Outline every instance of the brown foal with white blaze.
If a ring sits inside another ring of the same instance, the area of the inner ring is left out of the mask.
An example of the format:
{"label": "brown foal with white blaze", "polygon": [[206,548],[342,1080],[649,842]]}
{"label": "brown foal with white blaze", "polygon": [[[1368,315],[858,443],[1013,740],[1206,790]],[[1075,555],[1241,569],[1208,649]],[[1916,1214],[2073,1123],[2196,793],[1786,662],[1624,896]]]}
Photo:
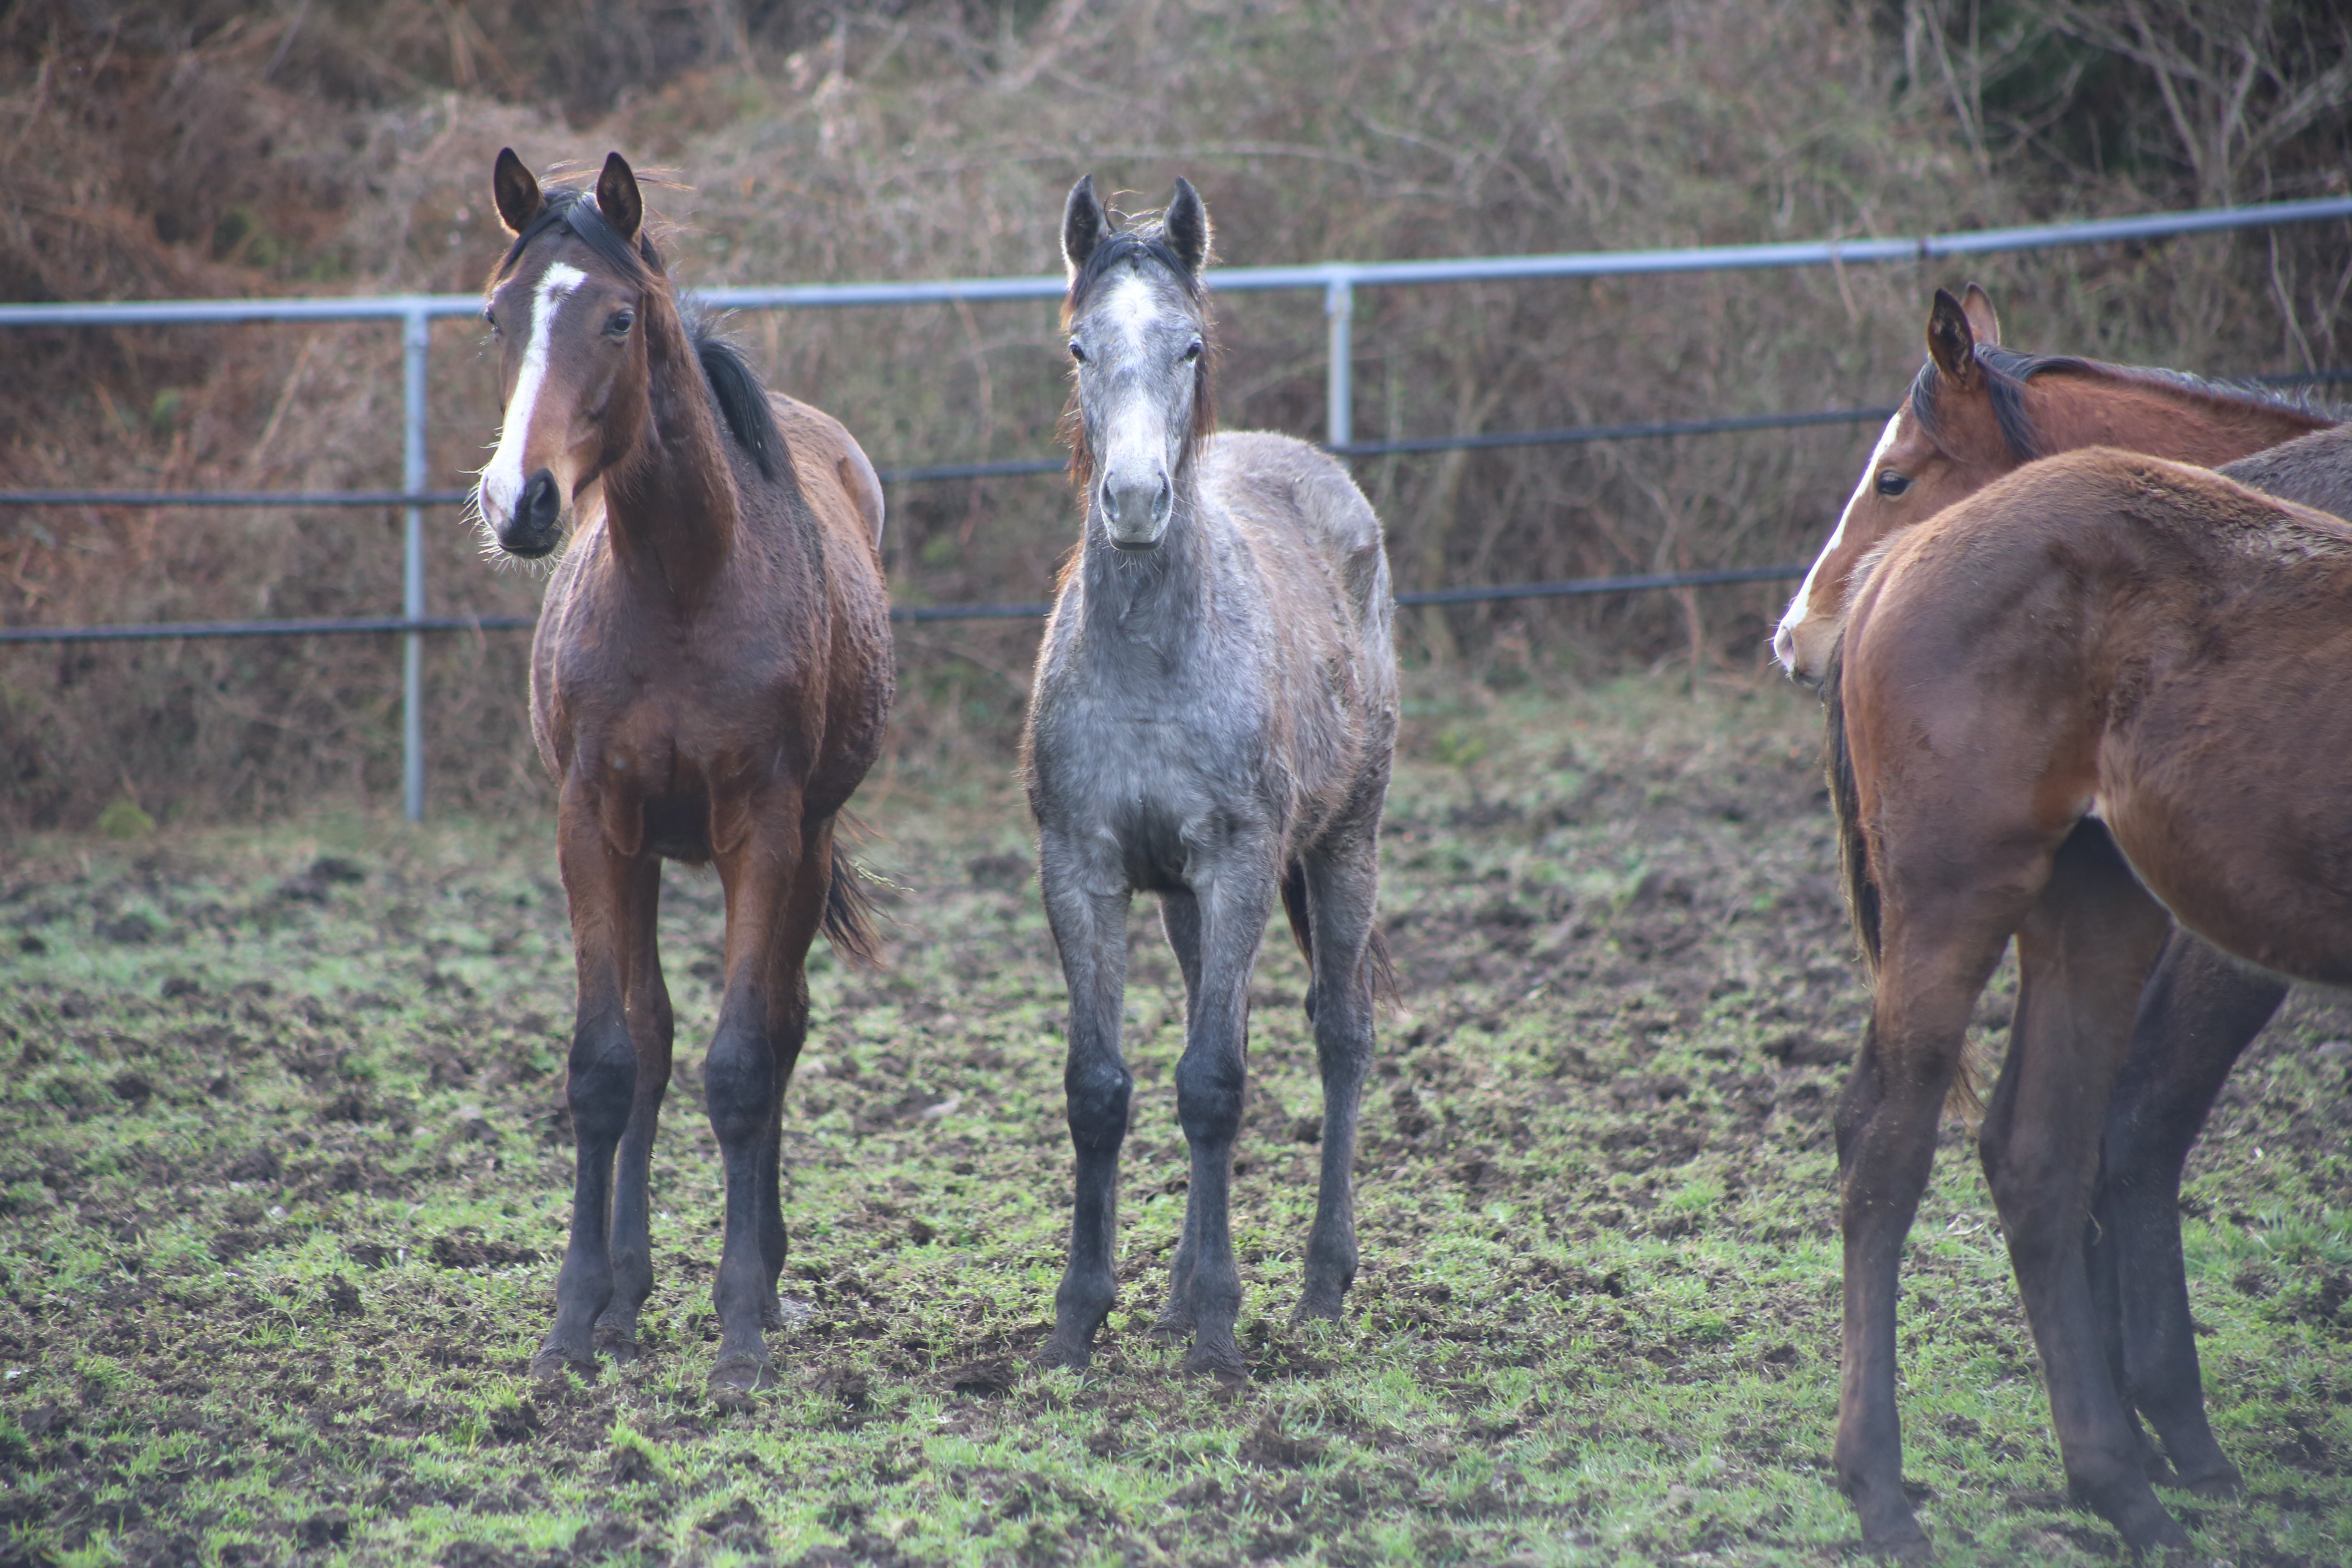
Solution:
{"label": "brown foal with white blaze", "polygon": [[661,860],[715,864],[726,893],[725,955],[719,1020],[705,1067],[707,1109],[725,1162],[725,1241],[713,1294],[722,1332],[710,1383],[742,1391],[772,1380],[762,1329],[783,1323],[776,1289],[787,1247],[780,1201],[781,1104],[808,1026],[805,957],[820,927],[849,956],[871,956],[872,937],[834,825],[878,752],[894,679],[887,600],[877,551],[884,510],[875,470],[842,426],[816,409],[766,392],[737,353],[678,302],[644,225],[643,199],[627,163],[613,153],[590,195],[541,187],[510,149],[494,168],[496,206],[515,239],[489,284],[487,316],[500,342],[504,428],[478,489],[484,525],[508,552],[537,559],[571,539],[553,574],[532,647],[531,710],[535,742],[559,788],[559,850],[577,954],[578,1002],[566,1089],[578,1147],[572,1226],[557,1288],[557,1321],[531,1363],[535,1375],[593,1374],[597,1352],[629,1359],[651,1280],[648,1161],[671,1064],[673,1017],[656,945]]}
{"label": "brown foal with white blaze", "polygon": [[1903,403],[1886,425],[1837,523],[1784,614],[1772,641],[1775,656],[1790,675],[1811,685],[1822,681],[1837,638],[1856,567],[1892,537],[2031,460],[2091,446],[2119,447],[2201,466],[2217,466],[2334,425],[2335,420],[2291,400],[2159,369],[2117,366],[2069,356],[2029,354],[2002,347],[1994,306],[1981,289],[1970,283],[1959,298],[1937,289],[1925,332],[1928,356]]}
{"label": "brown foal with white blaze", "polygon": [[[2150,1490],[2144,1450],[2119,1394],[2083,1251],[2106,1101],[2131,1040],[2143,983],[2174,921],[2208,944],[2273,976],[2352,985],[2352,524],[2199,468],[2095,448],[2032,465],[1895,540],[1853,595],[1832,705],[1841,829],[1871,891],[1856,913],[1878,973],[1871,1024],[1838,1120],[1844,1193],[1846,1348],[1836,1463],[1873,1546],[1904,1548],[1921,1540],[1902,1489],[1894,1372],[1895,1276],[1977,994],[2013,934],[2021,952],[2019,1025],[1985,1125],[1984,1162],[2036,1340],[2069,1482],[2137,1548],[2187,1546],[2189,1538]],[[2352,433],[2336,430],[2297,442],[2302,464],[2331,467],[2339,482],[2295,486],[2312,495],[2352,494]]]}

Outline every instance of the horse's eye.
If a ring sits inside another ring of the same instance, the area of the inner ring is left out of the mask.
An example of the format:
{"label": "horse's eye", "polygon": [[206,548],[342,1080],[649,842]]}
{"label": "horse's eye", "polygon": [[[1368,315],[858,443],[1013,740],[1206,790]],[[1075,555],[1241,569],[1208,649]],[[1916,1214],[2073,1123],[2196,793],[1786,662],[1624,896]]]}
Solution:
{"label": "horse's eye", "polygon": [[1068,343],[1068,351],[1075,363],[1087,363],[1087,355],[1077,341],[1074,339]]}
{"label": "horse's eye", "polygon": [[1191,342],[1182,356],[1184,363],[1191,363],[1198,361],[1203,351],[1203,342],[1197,338]]}
{"label": "horse's eye", "polygon": [[614,312],[608,320],[606,332],[615,337],[625,336],[633,326],[635,318],[634,311],[625,309]]}
{"label": "horse's eye", "polygon": [[495,335],[499,330],[494,310],[486,308],[484,313],[484,319],[489,329]]}
{"label": "horse's eye", "polygon": [[1910,478],[1894,470],[1881,471],[1876,482],[1876,489],[1880,495],[1890,498],[1900,497],[1910,488],[1912,481]]}

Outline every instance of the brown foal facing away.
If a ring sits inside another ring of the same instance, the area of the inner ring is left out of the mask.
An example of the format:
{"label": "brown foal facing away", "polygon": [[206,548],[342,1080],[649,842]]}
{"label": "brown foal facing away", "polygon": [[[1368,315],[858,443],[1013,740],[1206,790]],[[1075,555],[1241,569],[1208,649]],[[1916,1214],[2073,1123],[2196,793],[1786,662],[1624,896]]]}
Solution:
{"label": "brown foal facing away", "polygon": [[[2303,500],[2326,500],[2326,478],[2309,454],[2276,471],[2254,467],[2323,437],[2292,437],[2334,427],[2328,414],[2263,391],[2211,384],[2173,373],[2003,350],[1991,301],[1973,284],[1958,299],[1938,290],[1927,327],[1928,355],[1903,405],[1885,428],[1830,540],[1790,605],[1775,638],[1775,652],[1796,679],[1817,683],[1829,671],[1856,571],[1894,538],[2039,456],[2102,443],[2208,463],[2240,456],[2246,481]],[[2164,1441],[2163,1456],[2130,1425],[2148,1474],[2212,1494],[2235,1489],[2239,1478],[2208,1428],[2179,1259],[2176,1204],[2181,1163],[2232,1061],[2273,1013],[2284,989],[2242,970],[2192,938],[2176,936],[2147,982],[2128,1066],[2112,1104],[2088,1236],[2092,1287],[2126,1410],[2146,1415]],[[2140,934],[2129,891],[2106,889],[2098,873],[2114,859],[2098,822],[2084,821],[2057,866],[2020,953],[2026,972],[2012,1040],[2066,1025],[2037,1015],[2053,991],[2039,972],[2137,962]],[[2013,1072],[1997,1091],[1985,1144],[1989,1159],[2018,1088]],[[1876,896],[1865,877],[1853,888],[1859,904]]]}
{"label": "brown foal facing away", "polygon": [[680,307],[648,237],[637,183],[617,153],[607,160],[593,194],[544,191],[509,149],[494,169],[495,202],[515,240],[490,282],[487,316],[501,341],[504,426],[478,492],[485,524],[507,552],[535,559],[572,536],[551,583],[532,649],[531,712],[540,754],[559,785],[559,850],[577,954],[578,1004],[567,1089],[578,1147],[572,1226],[557,1288],[557,1321],[531,1364],[539,1376],[594,1373],[596,1352],[634,1355],[638,1313],[650,1290],[648,1159],[671,1064],[673,1021],[656,943],[661,859],[715,864],[727,899],[719,1018],[706,1063],[706,1105],[725,1161],[725,1234],[713,1296],[721,1329],[712,1385],[748,1390],[772,1377],[762,1330],[782,1324],[776,1287],[787,1247],[779,1195],[781,1104],[808,1026],[804,959],[820,927],[849,955],[868,955],[872,941],[834,824],[878,751],[894,678],[887,603],[878,554],[883,497],[858,445],[828,415],[766,391],[734,351]]}
{"label": "brown foal facing away", "polygon": [[[1895,1277],[1976,996],[2012,934],[2021,953],[2019,1022],[1982,1135],[1985,1163],[2035,1336],[2069,1481],[2137,1547],[2186,1545],[2188,1537],[2151,1491],[2137,1430],[2118,1395],[2082,1252],[2103,1122],[2144,983],[2173,921],[2223,952],[2282,977],[2352,985],[2352,794],[2340,765],[2352,742],[2352,525],[2203,470],[2110,449],[2056,457],[2007,478],[1895,541],[1853,595],[1833,700],[1842,828],[1872,892],[1856,909],[1878,975],[1872,1019],[1838,1118],[1843,1190],[1845,1352],[1836,1464],[1874,1547],[1905,1549],[1923,1540],[1902,1491],[1894,1373]],[[2298,443],[2340,472],[2352,468],[2352,436],[2338,432]]]}

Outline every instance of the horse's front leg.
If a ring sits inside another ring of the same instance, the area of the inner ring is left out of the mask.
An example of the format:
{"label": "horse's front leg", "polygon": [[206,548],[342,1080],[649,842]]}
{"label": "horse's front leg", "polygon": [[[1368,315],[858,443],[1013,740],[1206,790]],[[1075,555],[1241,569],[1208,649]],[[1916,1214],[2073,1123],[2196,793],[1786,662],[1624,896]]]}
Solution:
{"label": "horse's front leg", "polygon": [[1841,1171],[1843,1274],[1842,1382],[1833,1461],[1838,1481],[1860,1517],[1865,1545],[1873,1551],[1916,1554],[1926,1544],[1902,1486],[1900,1429],[1895,1400],[1895,1319],[1902,1249],[1932,1166],[1941,1109],[1959,1061],[1970,1007],[2007,941],[2013,913],[1980,908],[1939,909],[1934,920],[1888,925],[1872,1019],[1838,1109],[1837,1142]]}
{"label": "horse's front leg", "polygon": [[1276,877],[1269,845],[1234,844],[1204,872],[1192,878],[1200,921],[1200,982],[1188,1014],[1187,1044],[1175,1072],[1179,1116],[1191,1152],[1183,1282],[1194,1338],[1184,1369],[1237,1380],[1248,1373],[1234,1337],[1242,1290],[1231,1236],[1230,1196],[1233,1160],[1244,1095],[1249,976],[1276,895]]}
{"label": "horse's front leg", "polygon": [[1304,1289],[1293,1319],[1337,1318],[1359,1262],[1352,1197],[1352,1177],[1361,1089],[1373,1054],[1373,996],[1369,952],[1377,896],[1377,841],[1368,831],[1343,847],[1312,855],[1306,859],[1312,945],[1314,1025],[1324,1100],[1320,1186],[1306,1258]]}
{"label": "horse's front leg", "polygon": [[1129,895],[1122,868],[1112,862],[1099,838],[1046,829],[1041,832],[1040,874],[1044,900],[1067,986],[1069,1008],[1065,1078],[1067,1121],[1075,1155],[1075,1192],[1068,1258],[1055,1299],[1055,1327],[1040,1357],[1048,1364],[1083,1370],[1089,1363],[1095,1336],[1116,1300],[1114,1258],[1119,1154],[1129,1121],[1132,1078],[1123,1059],[1120,1038]]}
{"label": "horse's front leg", "polygon": [[605,812],[579,783],[567,780],[559,806],[559,858],[568,899],[578,979],[577,1009],[565,1090],[577,1148],[573,1209],[569,1241],[558,1278],[556,1322],[530,1363],[534,1377],[555,1376],[569,1369],[594,1375],[594,1324],[614,1298],[612,1250],[614,1152],[640,1100],[641,1053],[657,1033],[631,1016],[630,1000],[640,989],[633,968],[653,942],[657,866],[633,847],[617,847],[604,830],[604,816],[626,817],[626,811]]}
{"label": "horse's front leg", "polygon": [[2188,1538],[2149,1489],[2141,1438],[2117,1395],[2084,1262],[2084,1226],[2097,1167],[2099,1130],[2128,1043],[2136,1003],[2170,924],[2166,913],[2143,889],[2103,828],[2085,822],[2059,848],[2047,882],[2018,931],[2021,993],[2007,1061],[1979,1132],[1980,1153],[2042,1362],[2056,1434],[2072,1489],[2117,1528],[2136,1549],[2188,1545]]}
{"label": "horse's front leg", "polygon": [[610,1243],[614,1293],[594,1325],[595,1348],[622,1362],[636,1358],[638,1317],[651,1291],[649,1163],[660,1110],[671,1074],[675,1021],[658,956],[656,924],[661,873],[659,858],[645,854],[633,868],[632,907],[646,911],[635,926],[625,1009],[638,1067],[629,1116],[618,1144]]}
{"label": "horse's front leg", "polygon": [[[1192,1271],[1197,1256],[1197,1210],[1188,1200],[1170,1271],[1167,1292],[1161,1310],[1150,1332],[1164,1342],[1191,1342],[1194,1330],[1191,1289]],[[1187,1039],[1199,1003],[1201,982],[1201,920],[1198,901],[1190,890],[1179,889],[1161,895],[1162,927],[1178,961],[1185,991]]]}
{"label": "horse's front leg", "polygon": [[804,832],[798,798],[780,791],[777,797],[752,801],[730,813],[714,810],[716,857],[727,894],[726,952],[719,1020],[705,1068],[706,1107],[721,1152],[725,1178],[724,1243],[712,1296],[722,1335],[709,1380],[714,1390],[749,1390],[772,1385],[774,1369],[761,1331],[778,1320],[775,1286],[784,1260],[779,1166],[782,1102],[805,1036],[809,1008],[804,962],[823,918],[831,871],[829,831]]}
{"label": "horse's front leg", "polygon": [[2246,970],[2185,931],[2175,931],[2141,994],[2129,1055],[2109,1102],[2099,1184],[2088,1240],[2094,1286],[2105,1299],[2103,1321],[2116,1339],[2110,1352],[2120,1392],[2155,1426],[2179,1484],[2203,1496],[2227,1496],[2242,1489],[2241,1474],[2212,1436],[2205,1408],[2182,1258],[2178,1194],[2184,1163],[2237,1058],[2273,1016],[2288,991],[2284,982]]}

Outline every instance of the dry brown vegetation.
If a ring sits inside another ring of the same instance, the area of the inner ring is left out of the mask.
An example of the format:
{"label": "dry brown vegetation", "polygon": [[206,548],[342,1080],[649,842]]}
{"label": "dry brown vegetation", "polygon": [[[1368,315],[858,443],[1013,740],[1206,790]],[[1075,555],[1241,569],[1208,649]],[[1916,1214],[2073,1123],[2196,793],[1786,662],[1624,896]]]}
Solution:
{"label": "dry brown vegetation", "polygon": [[[486,172],[507,142],[541,169],[613,149],[676,172],[669,258],[688,284],[1044,272],[1062,193],[1081,171],[1148,207],[1184,172],[1208,197],[1223,258],[1244,264],[1907,234],[2342,189],[2350,157],[2347,22],[2327,0],[2245,7],[2208,0],[2018,0],[2013,4],[1561,0],[1255,0],[883,1],[818,6],[317,0],[268,6],[92,1],[0,16],[0,297],[26,300],[471,289],[499,248]],[[1359,297],[1355,429],[1364,438],[1884,403],[1915,367],[1925,291],[1956,273],[1895,268],[1376,290]],[[379,798],[396,770],[397,650],[390,638],[10,649],[0,655],[0,822],[76,826],[125,795],[153,814],[253,816],[323,795]],[[387,328],[11,332],[0,384],[0,487],[388,487],[399,475],[398,342]],[[1361,461],[1404,587],[1801,559],[1850,486],[1863,431],[1833,430]],[[52,510],[0,512],[0,619],[14,624],[385,613],[399,604],[395,514]],[[2227,373],[2300,369],[2352,359],[2346,225],[2006,259],[1978,268],[2024,345]],[[1045,453],[1063,384],[1047,307],[747,316],[738,329],[778,385],[838,412],[883,466]],[[1533,660],[1752,662],[1772,588],[1414,616],[1407,652],[1507,683]],[[898,487],[888,547],[896,592],[908,603],[1039,596],[1075,527],[1059,484],[1043,479]],[[540,787],[521,730],[521,638],[443,639],[429,655],[435,798],[480,808],[525,805]],[[1031,630],[1001,625],[906,631],[904,745],[1000,757],[1024,692]],[[1229,423],[1320,432],[1323,321],[1311,295],[1228,297],[1220,398]],[[471,327],[446,322],[434,338],[433,482],[458,483],[493,425],[495,387]],[[432,521],[434,609],[528,612],[539,580],[484,564],[461,519]]]}

